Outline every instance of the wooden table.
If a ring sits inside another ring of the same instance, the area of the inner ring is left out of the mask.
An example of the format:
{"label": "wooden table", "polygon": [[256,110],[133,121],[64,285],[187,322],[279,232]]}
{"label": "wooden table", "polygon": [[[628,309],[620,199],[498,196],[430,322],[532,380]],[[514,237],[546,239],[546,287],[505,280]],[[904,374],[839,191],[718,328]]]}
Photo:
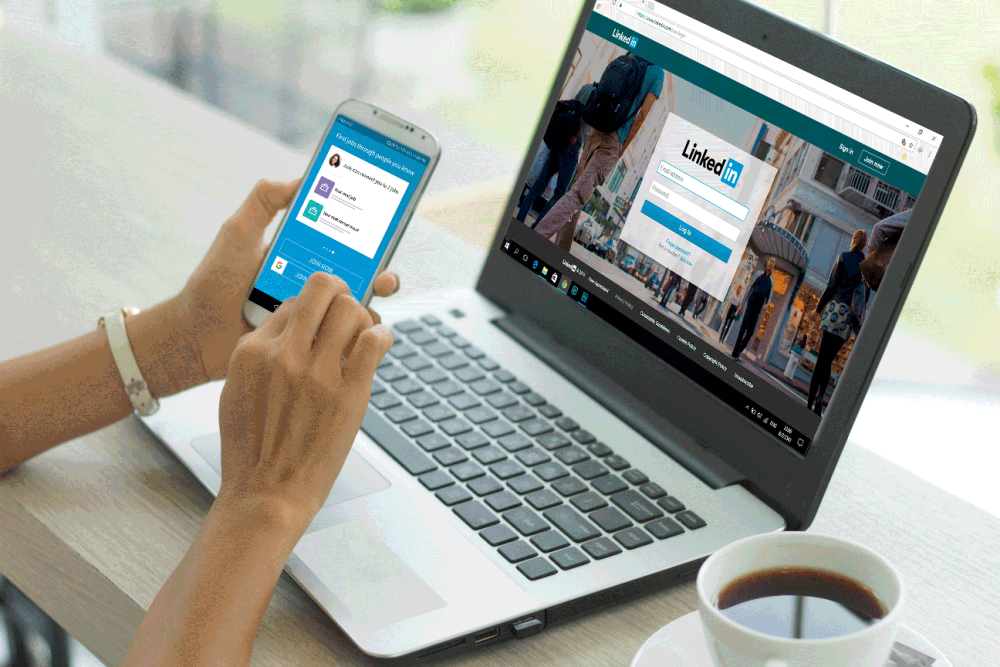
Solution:
{"label": "wooden table", "polygon": [[[297,154],[210,108],[120,65],[43,45],[8,30],[0,32],[0,212],[5,248],[0,274],[6,287],[0,331],[0,358],[13,357],[93,329],[97,315],[120,304],[149,305],[178,291],[218,230],[259,177],[292,178],[303,171],[309,155]],[[193,540],[213,500],[209,493],[133,416],[104,430],[57,447],[0,479],[0,570],[105,663],[119,663],[145,610]],[[812,530],[853,539],[879,550],[900,568],[912,593],[903,621],[935,643],[959,666],[994,664],[1000,649],[1000,521],[860,447],[848,445]],[[656,629],[697,607],[692,582],[550,628],[531,640],[506,642],[441,664],[526,665],[623,665]],[[403,294],[452,285],[473,285],[485,251],[439,226],[460,223],[462,209],[479,228],[496,219],[507,183],[427,201],[397,254],[395,267],[404,277]],[[282,575],[255,644],[253,665],[371,664],[287,575]],[[439,257],[465,257],[463,264],[439,261]]]}

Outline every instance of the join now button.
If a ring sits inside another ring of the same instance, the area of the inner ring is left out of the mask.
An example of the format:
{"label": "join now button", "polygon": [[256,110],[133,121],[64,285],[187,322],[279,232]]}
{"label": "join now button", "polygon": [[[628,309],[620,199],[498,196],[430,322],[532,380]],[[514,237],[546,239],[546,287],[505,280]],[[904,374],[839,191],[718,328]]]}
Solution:
{"label": "join now button", "polygon": [[732,254],[732,249],[691,226],[648,200],[642,204],[641,213],[708,253],[727,264]]}

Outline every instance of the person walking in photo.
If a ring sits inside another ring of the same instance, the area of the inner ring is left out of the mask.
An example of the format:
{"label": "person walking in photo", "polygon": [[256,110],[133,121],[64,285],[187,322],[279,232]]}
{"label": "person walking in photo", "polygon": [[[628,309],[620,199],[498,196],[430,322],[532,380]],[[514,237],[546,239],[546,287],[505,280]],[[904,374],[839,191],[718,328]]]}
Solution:
{"label": "person walking in photo", "polygon": [[749,343],[756,328],[761,313],[769,300],[773,286],[771,277],[776,261],[772,256],[767,260],[764,270],[752,284],[747,293],[741,326],[732,353],[732,359],[737,360]]}
{"label": "person walking in photo", "polygon": [[673,293],[674,289],[678,287],[680,282],[680,277],[676,274],[670,271],[670,279],[666,282],[662,299],[660,302],[660,306],[666,309],[671,296]]}
{"label": "person walking in photo", "polygon": [[576,173],[568,190],[538,222],[534,229],[545,238],[555,237],[554,241],[565,250],[570,251],[576,222],[583,207],[593,194],[597,186],[601,185],[636,136],[654,103],[661,95],[664,78],[663,69],[628,52],[612,61],[604,71],[583,114],[583,119],[590,129],[583,147]]}
{"label": "person walking in photo", "polygon": [[822,414],[823,400],[831,374],[833,362],[843,345],[861,328],[853,307],[855,298],[861,298],[865,303],[870,292],[865,288],[863,297],[855,297],[856,290],[862,283],[861,263],[865,258],[862,252],[869,238],[865,230],[857,230],[852,237],[851,249],[841,254],[832,270],[826,289],[817,304],[816,313],[822,313],[820,325],[822,335],[812,376],[806,406],[817,414]]}
{"label": "person walking in photo", "polygon": [[690,282],[684,295],[679,313],[679,317],[683,318],[687,309],[693,301],[699,288],[692,282]]}
{"label": "person walking in photo", "polygon": [[726,335],[727,335],[734,320],[741,301],[742,285],[737,285],[733,296],[730,301],[726,314],[723,326],[720,332],[719,341],[723,342]]}

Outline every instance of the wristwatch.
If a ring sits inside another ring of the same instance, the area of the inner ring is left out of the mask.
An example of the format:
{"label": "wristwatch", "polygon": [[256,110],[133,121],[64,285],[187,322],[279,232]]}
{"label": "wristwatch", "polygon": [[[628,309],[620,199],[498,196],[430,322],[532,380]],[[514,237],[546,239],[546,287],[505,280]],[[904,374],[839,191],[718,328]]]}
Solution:
{"label": "wristwatch", "polygon": [[111,350],[115,363],[123,382],[125,390],[138,416],[150,416],[158,410],[159,402],[152,396],[139,368],[129,341],[125,321],[125,315],[135,315],[141,311],[137,308],[125,306],[102,316],[98,321],[98,327],[106,330]]}

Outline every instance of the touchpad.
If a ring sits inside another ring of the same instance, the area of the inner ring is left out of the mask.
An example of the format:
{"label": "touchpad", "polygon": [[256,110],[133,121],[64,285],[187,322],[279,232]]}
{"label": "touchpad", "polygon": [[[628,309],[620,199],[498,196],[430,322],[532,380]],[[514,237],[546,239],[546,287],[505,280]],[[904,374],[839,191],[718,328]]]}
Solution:
{"label": "touchpad", "polygon": [[[349,453],[338,477],[323,507],[335,505],[356,498],[383,490],[389,487],[390,483],[382,476],[363,458],[352,449]],[[191,445],[221,477],[221,441],[219,433],[193,438]]]}
{"label": "touchpad", "polygon": [[446,606],[446,602],[373,532],[358,520],[352,520],[304,535],[293,551],[309,568],[335,598],[332,605],[340,608],[332,610],[337,620],[378,627],[384,627]]}

